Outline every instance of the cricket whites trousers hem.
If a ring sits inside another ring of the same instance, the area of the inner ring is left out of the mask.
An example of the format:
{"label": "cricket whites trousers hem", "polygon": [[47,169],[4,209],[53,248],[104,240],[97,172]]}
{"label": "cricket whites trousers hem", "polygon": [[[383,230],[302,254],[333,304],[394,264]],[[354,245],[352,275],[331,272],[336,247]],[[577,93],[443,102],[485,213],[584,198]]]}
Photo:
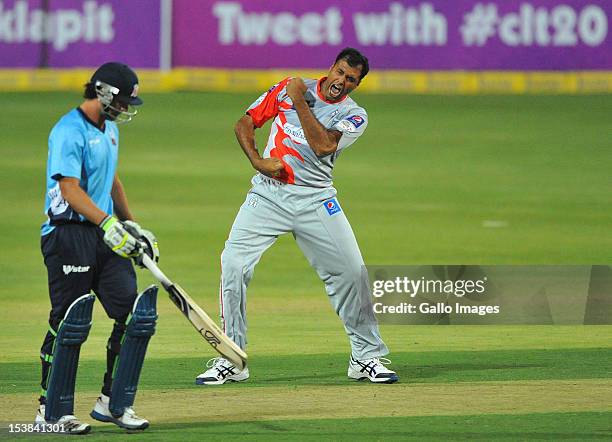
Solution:
{"label": "cricket whites trousers hem", "polygon": [[280,235],[291,232],[300,248],[325,285],[326,291],[334,309],[342,321],[350,341],[353,358],[366,359],[388,355],[388,350],[381,338],[372,308],[367,274],[359,248],[350,224],[337,200],[335,188],[316,188],[284,184],[257,174],[253,179],[253,185],[236,217],[221,257],[222,270],[220,292],[220,306],[222,323],[225,333],[244,349],[247,342],[246,298],[247,288],[253,276],[254,269],[263,254],[276,240]]}

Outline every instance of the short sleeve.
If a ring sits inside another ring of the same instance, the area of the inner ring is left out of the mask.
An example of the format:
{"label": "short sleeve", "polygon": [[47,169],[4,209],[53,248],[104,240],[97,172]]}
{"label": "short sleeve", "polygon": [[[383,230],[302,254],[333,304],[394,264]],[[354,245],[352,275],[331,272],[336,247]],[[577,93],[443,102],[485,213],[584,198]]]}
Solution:
{"label": "short sleeve", "polygon": [[277,116],[279,108],[279,97],[291,78],[288,77],[270,88],[267,92],[263,93],[255,102],[250,105],[246,112],[252,118],[255,125],[258,128],[262,126],[270,119]]}
{"label": "short sleeve", "polygon": [[68,177],[81,178],[83,162],[83,152],[85,141],[83,136],[79,131],[72,127],[63,127],[59,126],[54,128],[49,137],[49,176],[54,179],[58,180],[62,177]]}
{"label": "short sleeve", "polygon": [[343,133],[339,141],[337,150],[339,151],[353,144],[364,132],[368,124],[367,115],[364,111],[352,113],[345,117],[333,126],[334,129]]}

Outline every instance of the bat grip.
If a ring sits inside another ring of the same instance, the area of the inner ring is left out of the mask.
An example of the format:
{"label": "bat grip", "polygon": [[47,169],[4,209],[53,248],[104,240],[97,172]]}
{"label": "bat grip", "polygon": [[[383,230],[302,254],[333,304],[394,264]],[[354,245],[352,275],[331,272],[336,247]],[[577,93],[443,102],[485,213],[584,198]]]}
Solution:
{"label": "bat grip", "polygon": [[145,253],[142,257],[143,264],[164,287],[167,288],[173,284],[171,280],[162,272],[154,261]]}

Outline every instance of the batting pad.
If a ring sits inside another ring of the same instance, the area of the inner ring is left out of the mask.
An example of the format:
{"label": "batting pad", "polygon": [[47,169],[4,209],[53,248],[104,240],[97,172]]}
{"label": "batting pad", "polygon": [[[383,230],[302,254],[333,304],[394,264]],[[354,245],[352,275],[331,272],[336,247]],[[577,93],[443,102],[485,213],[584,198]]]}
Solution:
{"label": "batting pad", "polygon": [[81,345],[87,339],[92,323],[92,313],[95,297],[91,294],[87,294],[80,297],[71,304],[58,328],[53,348],[53,357],[47,391],[45,414],[45,421],[54,422],[63,416],[73,414],[75,382]]}
{"label": "batting pad", "polygon": [[135,301],[132,313],[128,321],[119,356],[114,369],[109,408],[114,417],[119,417],[124,414],[125,409],[132,406],[135,400],[138,383],[150,337],[155,333],[155,327],[157,318],[156,303],[158,286],[152,285],[140,294]]}

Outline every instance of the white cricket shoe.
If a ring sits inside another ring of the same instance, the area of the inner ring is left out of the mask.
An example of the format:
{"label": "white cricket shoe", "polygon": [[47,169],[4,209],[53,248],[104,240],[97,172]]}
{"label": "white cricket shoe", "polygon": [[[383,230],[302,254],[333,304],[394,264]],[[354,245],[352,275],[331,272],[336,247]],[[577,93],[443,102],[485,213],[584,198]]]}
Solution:
{"label": "white cricket shoe", "polygon": [[[91,426],[89,424],[81,422],[73,415],[65,415],[60,418],[57,422],[53,422],[53,424],[57,424],[61,428],[63,433],[70,434],[87,434],[91,430]],[[45,415],[45,405],[40,405],[35,418],[35,423],[40,424],[46,424]]]}
{"label": "white cricket shoe", "polygon": [[354,359],[351,354],[348,370],[348,377],[359,380],[364,379],[368,379],[373,383],[384,383],[389,384],[397,382],[399,379],[398,375],[393,371],[384,366],[387,364],[391,364],[390,360],[386,358],[373,358],[361,360]]}
{"label": "white cricket shoe", "polygon": [[122,428],[130,430],[144,430],[149,426],[149,422],[147,420],[136,415],[134,411],[131,407],[126,408],[123,415],[117,418],[114,417],[110,411],[109,406],[110,398],[101,393],[96,402],[95,406],[90,415],[94,419],[103,422],[113,423]]}
{"label": "white cricket shoe", "polygon": [[239,382],[247,380],[249,377],[249,371],[247,366],[244,370],[239,370],[236,366],[224,358],[219,357],[208,360],[206,364],[207,370],[196,377],[196,385],[220,385],[230,381]]}

